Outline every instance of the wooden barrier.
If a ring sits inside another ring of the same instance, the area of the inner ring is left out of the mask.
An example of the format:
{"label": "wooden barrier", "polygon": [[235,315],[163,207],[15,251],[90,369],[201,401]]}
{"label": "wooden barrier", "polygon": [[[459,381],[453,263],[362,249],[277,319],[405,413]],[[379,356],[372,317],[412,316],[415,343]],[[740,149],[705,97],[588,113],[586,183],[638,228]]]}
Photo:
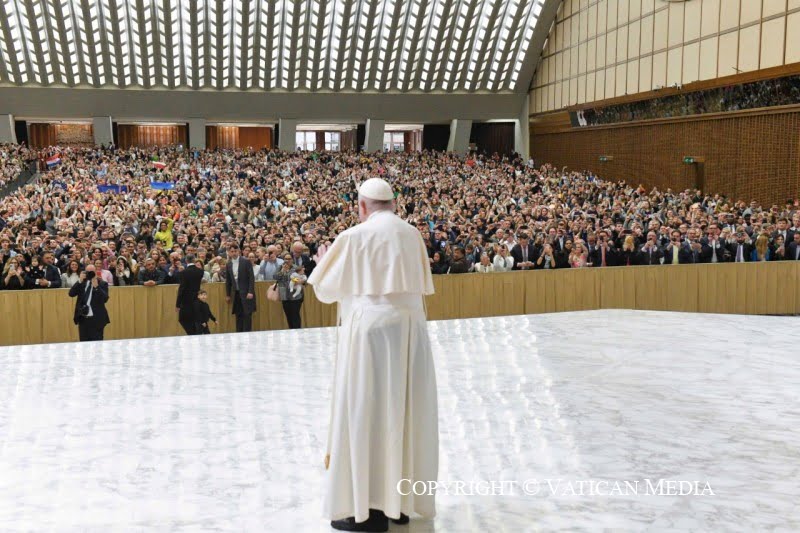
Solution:
{"label": "wooden barrier", "polygon": [[[571,269],[544,271],[434,276],[435,294],[427,299],[429,319],[433,320],[618,308],[691,312],[753,314],[800,314],[800,261],[763,263]],[[72,321],[74,302],[64,290],[0,291],[0,346],[78,341],[77,328]],[[111,323],[106,329],[105,339],[124,339],[183,335],[175,308],[177,285],[156,287],[111,287],[108,305]],[[287,324],[280,304],[266,300],[266,292],[269,282],[257,283],[257,310],[253,320],[254,331],[285,329]],[[304,327],[333,326],[336,319],[336,307],[320,303],[309,287],[301,313]],[[211,332],[235,332],[235,322],[225,298],[224,283],[203,285],[209,294],[209,305],[220,322]]]}

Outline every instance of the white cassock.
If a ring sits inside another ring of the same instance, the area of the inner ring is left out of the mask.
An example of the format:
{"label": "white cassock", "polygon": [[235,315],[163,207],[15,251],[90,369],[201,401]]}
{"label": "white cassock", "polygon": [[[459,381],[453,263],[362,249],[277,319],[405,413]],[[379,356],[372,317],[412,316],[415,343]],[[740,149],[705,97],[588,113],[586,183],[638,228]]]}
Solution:
{"label": "white cassock", "polygon": [[399,518],[401,513],[433,517],[435,513],[434,495],[414,495],[409,484],[418,481],[436,481],[438,473],[438,417],[435,372],[427,328],[423,296],[434,292],[428,257],[419,231],[389,211],[376,211],[364,222],[340,234],[308,279],[318,299],[326,303],[338,302],[340,315],[328,447],[330,458],[324,514],[327,519],[336,520],[353,516],[358,523],[369,518],[369,508],[382,510],[389,518]]}

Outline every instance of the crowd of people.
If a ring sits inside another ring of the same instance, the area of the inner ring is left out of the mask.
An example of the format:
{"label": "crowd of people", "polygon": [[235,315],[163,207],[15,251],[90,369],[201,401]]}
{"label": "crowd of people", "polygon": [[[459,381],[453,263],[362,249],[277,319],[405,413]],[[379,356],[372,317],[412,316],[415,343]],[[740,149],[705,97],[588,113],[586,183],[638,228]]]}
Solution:
{"label": "crowd of people", "polygon": [[31,151],[27,149],[24,145],[10,144],[0,144],[0,189],[4,188],[7,184],[16,178],[22,172],[31,156]]}
{"label": "crowd of people", "polygon": [[649,190],[621,182],[604,181],[586,172],[569,171],[516,158],[455,155],[435,152],[371,154],[333,152],[225,151],[188,151],[179,147],[130,149],[49,147],[47,153],[58,153],[62,163],[42,173],[37,181],[0,200],[0,289],[71,288],[89,264],[109,286],[155,286],[177,282],[188,261],[202,268],[205,282],[225,282],[230,245],[240,246],[242,257],[252,264],[256,280],[281,280],[281,299],[301,298],[302,284],[290,280],[310,274],[339,232],[357,223],[357,185],[371,176],[382,176],[395,186],[398,214],[420,230],[428,249],[433,274],[614,266],[800,259],[800,208],[795,198],[771,207],[696,191]]}
{"label": "crowd of people", "polygon": [[639,120],[680,117],[700,114],[726,112],[800,103],[800,75],[773,79],[652,99],[643,101],[585,110],[580,112],[579,125],[592,125],[609,124]]}

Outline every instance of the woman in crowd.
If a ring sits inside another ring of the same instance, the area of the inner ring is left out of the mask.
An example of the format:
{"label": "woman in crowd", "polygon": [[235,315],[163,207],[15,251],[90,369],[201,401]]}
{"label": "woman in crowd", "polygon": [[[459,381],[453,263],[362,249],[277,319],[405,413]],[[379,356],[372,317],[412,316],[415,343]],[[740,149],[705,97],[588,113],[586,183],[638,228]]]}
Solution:
{"label": "woman in crowd", "polygon": [[773,261],[774,252],[771,248],[768,234],[762,233],[757,237],[752,255],[752,261]]}
{"label": "woman in crowd", "polygon": [[433,257],[431,260],[431,268],[432,274],[445,274],[448,272],[450,265],[446,260],[442,252],[436,251],[438,252],[434,252]]}
{"label": "woman in crowd", "polygon": [[81,265],[79,261],[75,259],[71,259],[68,264],[66,271],[62,275],[62,288],[72,288],[72,286],[80,282]]}
{"label": "woman in crowd", "polygon": [[627,235],[624,240],[619,255],[619,266],[631,266],[640,264],[639,257],[639,253],[636,247],[635,241],[633,235]]}
{"label": "woman in crowd", "polygon": [[227,264],[225,260],[220,260],[211,266],[211,282],[215,283],[222,282],[224,283],[226,280],[226,264]]}
{"label": "woman in crowd", "polygon": [[112,274],[109,270],[103,268],[103,259],[98,259],[93,262],[96,270],[96,274],[101,280],[106,282],[110,286],[114,286],[114,278]]}
{"label": "woman in crowd", "polygon": [[283,309],[285,315],[290,329],[300,329],[302,326],[300,312],[303,301],[304,286],[306,281],[302,265],[299,266],[295,269],[292,262],[292,255],[286,254],[283,258],[284,262],[280,270],[274,275]]}
{"label": "woman in crowd", "polygon": [[24,269],[18,255],[11,258],[7,261],[3,270],[2,289],[7,290],[24,290],[26,287],[24,273]]}
{"label": "woman in crowd", "polygon": [[573,244],[573,250],[569,256],[569,264],[571,268],[584,268],[587,264],[588,253],[584,246],[583,241],[578,241]]}
{"label": "woman in crowd", "polygon": [[495,272],[506,272],[512,270],[514,263],[514,258],[510,255],[508,247],[504,244],[500,243],[495,248],[496,252],[494,257],[493,264]]}
{"label": "woman in crowd", "polygon": [[775,239],[774,246],[775,253],[773,255],[773,260],[782,260],[786,259],[786,250],[784,237],[781,235],[777,235]]}
{"label": "woman in crowd", "polygon": [[565,239],[563,248],[560,253],[556,253],[556,268],[570,268],[569,257],[572,252],[573,245],[573,241],[570,239]]}
{"label": "woman in crowd", "polygon": [[265,281],[262,275],[261,270],[261,266],[257,259],[255,252],[248,252],[246,259],[251,263],[254,273],[254,277],[255,281]]}
{"label": "woman in crowd", "polygon": [[545,243],[542,252],[539,256],[534,264],[534,269],[547,269],[547,270],[556,268],[556,260],[552,245],[549,243]]}
{"label": "woman in crowd", "polygon": [[116,262],[114,270],[112,271],[113,285],[116,286],[132,286],[136,284],[137,275],[132,271],[128,262],[124,257],[119,257]]}
{"label": "woman in crowd", "polygon": [[173,246],[173,236],[174,220],[171,218],[163,218],[159,224],[159,231],[154,234],[154,239],[163,243],[165,250],[171,250]]}
{"label": "woman in crowd", "polygon": [[210,273],[206,270],[201,259],[197,258],[195,261],[195,266],[203,271],[203,277],[200,283],[209,283],[212,281],[212,277]]}
{"label": "woman in crowd", "polygon": [[488,253],[485,252],[480,255],[480,262],[474,266],[474,271],[478,273],[490,273],[494,272],[494,265],[490,261]]}

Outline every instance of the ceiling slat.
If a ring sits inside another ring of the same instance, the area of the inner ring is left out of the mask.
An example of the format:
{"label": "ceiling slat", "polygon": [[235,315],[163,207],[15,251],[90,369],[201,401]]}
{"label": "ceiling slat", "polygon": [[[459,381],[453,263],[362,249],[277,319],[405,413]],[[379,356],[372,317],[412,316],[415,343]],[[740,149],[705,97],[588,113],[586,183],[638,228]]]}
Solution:
{"label": "ceiling slat", "polygon": [[516,79],[531,70],[522,64],[534,56],[527,51],[543,0],[0,0],[0,44],[5,52],[0,62],[0,81],[20,85],[46,85],[53,84],[151,88],[155,87],[205,89],[335,91],[469,92],[474,91],[510,92],[518,90]]}

